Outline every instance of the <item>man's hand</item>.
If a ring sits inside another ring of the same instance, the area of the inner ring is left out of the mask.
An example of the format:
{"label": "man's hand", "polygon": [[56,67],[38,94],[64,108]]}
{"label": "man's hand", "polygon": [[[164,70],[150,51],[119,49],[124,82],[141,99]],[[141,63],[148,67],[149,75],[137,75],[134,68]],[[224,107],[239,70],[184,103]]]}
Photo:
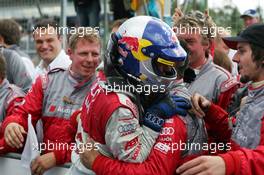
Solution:
{"label": "man's hand", "polygon": [[177,168],[176,172],[177,174],[186,175],[194,175],[199,173],[199,175],[201,174],[202,175],[225,175],[225,173],[226,169],[224,160],[221,157],[217,156],[201,156],[185,163],[178,168]]}
{"label": "man's hand", "polygon": [[172,16],[174,24],[177,24],[178,20],[182,17],[184,16],[184,15],[180,8],[175,8],[173,16]]}
{"label": "man's hand", "polygon": [[5,129],[4,133],[4,137],[7,144],[13,148],[15,148],[15,147],[19,149],[19,148],[23,147],[23,145],[24,139],[23,134],[27,134],[26,133],[23,127],[24,126],[22,126],[17,123],[10,123],[10,125],[9,123]]}
{"label": "man's hand", "polygon": [[56,161],[55,154],[52,152],[39,156],[31,162],[31,169],[32,175],[40,175],[44,174],[45,171],[55,166],[56,166]]}
{"label": "man's hand", "polygon": [[[96,150],[98,149],[95,145],[95,144],[92,140],[88,138],[87,142],[85,143],[90,145],[87,147],[84,145],[84,146],[80,151],[79,149],[79,154],[81,162],[86,168],[91,169],[95,159],[97,159],[95,158],[101,154]],[[92,147],[89,147],[91,146],[92,144]]]}
{"label": "man's hand", "polygon": [[192,107],[193,105],[192,111],[196,116],[201,117],[201,118],[205,116],[205,112],[209,107],[210,109],[211,103],[211,102],[201,95],[197,93],[193,93],[195,94],[191,97]]}

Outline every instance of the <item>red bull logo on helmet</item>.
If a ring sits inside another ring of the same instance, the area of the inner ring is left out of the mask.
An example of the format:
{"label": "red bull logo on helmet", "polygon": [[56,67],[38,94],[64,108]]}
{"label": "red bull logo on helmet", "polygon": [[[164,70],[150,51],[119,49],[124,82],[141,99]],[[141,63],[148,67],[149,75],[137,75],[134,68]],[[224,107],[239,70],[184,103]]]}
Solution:
{"label": "red bull logo on helmet", "polygon": [[123,36],[118,42],[118,43],[123,44],[125,44],[127,49],[132,50],[136,52],[138,51],[139,46],[139,42],[138,38],[134,37],[129,37]]}

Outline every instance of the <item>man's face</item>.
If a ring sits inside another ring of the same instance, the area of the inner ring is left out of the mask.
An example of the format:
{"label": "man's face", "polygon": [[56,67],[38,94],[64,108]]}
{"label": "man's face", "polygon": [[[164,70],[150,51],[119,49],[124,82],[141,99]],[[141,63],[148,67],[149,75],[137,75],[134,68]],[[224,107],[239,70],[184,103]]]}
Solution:
{"label": "man's face", "polygon": [[206,49],[208,49],[209,46],[202,45],[202,38],[200,34],[196,33],[191,33],[193,34],[181,34],[177,35],[178,39],[181,40],[185,40],[187,44],[187,47],[189,51],[188,57],[190,62],[189,63],[189,67],[190,65],[193,69],[194,68],[201,66],[205,57],[205,53]]}
{"label": "man's face", "polygon": [[96,67],[98,66],[100,59],[100,44],[96,42],[92,43],[84,39],[79,39],[79,41],[77,42],[75,50],[70,49],[69,47],[68,52],[68,54],[70,57],[72,61],[72,65],[71,68],[74,73],[76,73],[81,76],[85,79],[89,79],[94,75]]}
{"label": "man's face", "polygon": [[261,73],[261,66],[257,67],[256,63],[254,61],[253,63],[252,52],[250,45],[248,44],[250,43],[242,42],[237,44],[237,51],[233,58],[233,61],[238,63],[239,68],[239,72],[241,76],[241,82],[244,82],[242,83],[249,81],[258,82],[260,78]]}
{"label": "man's face", "polygon": [[247,27],[253,24],[258,23],[258,18],[254,17],[246,16],[243,18],[244,24],[244,26]]}
{"label": "man's face", "polygon": [[37,29],[36,30],[33,35],[35,42],[35,47],[38,54],[47,64],[51,63],[57,56],[61,50],[61,42],[60,38],[57,34],[53,27],[49,27],[47,30],[47,28]]}

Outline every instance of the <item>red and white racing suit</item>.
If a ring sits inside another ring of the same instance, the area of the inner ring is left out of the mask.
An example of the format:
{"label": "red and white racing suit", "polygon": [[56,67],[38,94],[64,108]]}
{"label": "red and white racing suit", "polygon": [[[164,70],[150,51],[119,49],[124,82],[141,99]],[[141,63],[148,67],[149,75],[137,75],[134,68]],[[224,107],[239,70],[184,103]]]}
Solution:
{"label": "red and white racing suit", "polygon": [[43,141],[46,145],[46,149],[43,153],[54,152],[56,160],[56,164],[62,164],[66,162],[70,162],[71,149],[70,148],[71,143],[73,143],[76,130],[76,126],[71,121],[72,114],[81,107],[83,101],[90,88],[91,83],[95,78],[80,83],[71,75],[70,70],[58,69],[52,70],[45,75],[38,77],[30,90],[26,96],[23,104],[19,106],[13,114],[7,117],[3,124],[3,131],[9,123],[15,122],[23,126],[27,131],[27,122],[28,114],[32,114],[32,122],[34,126],[37,121],[41,119],[43,123],[43,132],[44,136]]}
{"label": "red and white racing suit", "polygon": [[[186,160],[196,155],[199,155],[203,152],[200,150],[187,150],[183,147],[180,151],[181,142],[183,146],[190,140],[199,144],[207,142],[207,137],[204,126],[199,119],[188,116],[184,117],[180,117],[176,116],[171,119],[167,119],[155,144],[155,138],[158,134],[144,126],[140,127],[138,123],[138,114],[134,103],[127,97],[120,98],[119,94],[112,92],[106,95],[104,89],[97,83],[91,88],[91,93],[86,99],[84,103],[82,117],[82,127],[80,122],[76,139],[77,142],[85,141],[89,136],[95,141],[99,142],[99,151],[103,154],[95,160],[92,168],[94,172],[85,168],[81,163],[77,153],[72,152],[72,160],[73,166],[70,174],[101,174],[168,174],[173,174],[181,159]],[[135,129],[127,130],[124,133],[120,128],[129,124],[136,124]],[[177,93],[183,94],[183,92],[175,88],[171,93],[176,95]],[[124,113],[129,109],[130,113]],[[145,161],[145,157],[149,157]],[[138,164],[139,161],[143,163]],[[125,162],[131,162],[126,164]],[[151,135],[153,132],[154,136]],[[182,86],[177,86],[181,88]]]}
{"label": "red and white racing suit", "polygon": [[227,108],[231,101],[231,98],[233,94],[237,89],[239,84],[238,83],[232,76],[230,73],[223,68],[219,66],[214,64],[211,57],[209,57],[207,61],[201,68],[199,71],[194,71],[196,72],[196,76],[195,80],[191,83],[186,85],[188,89],[191,94],[197,92],[205,97],[209,100],[220,106],[224,109],[228,109]]}
{"label": "red and white racing suit", "polygon": [[[92,87],[90,92],[84,101],[82,109],[81,120],[79,123],[76,139],[77,143],[81,144],[86,142],[87,138],[91,138],[97,145],[100,152],[106,156],[129,162],[143,162],[147,157],[159,134],[159,133],[143,125],[139,125],[139,117],[138,106],[131,99],[135,98],[132,93],[114,92],[107,87],[104,75],[101,71],[97,79],[97,80]],[[80,162],[78,153],[73,152],[72,159],[73,166],[72,175],[76,170],[80,173],[93,173],[84,167]]]}
{"label": "red and white racing suit", "polygon": [[226,175],[247,175],[264,174],[264,108],[264,85],[256,88],[249,86],[248,90],[248,94],[245,105],[242,106],[238,113],[236,117],[235,125],[233,129],[228,125],[228,114],[222,109],[219,106],[212,104],[207,113],[205,119],[206,123],[210,125],[212,129],[211,131],[215,133],[218,139],[222,141],[230,141],[231,145],[231,150],[224,154],[219,155],[224,159],[226,166]]}
{"label": "red and white racing suit", "polygon": [[[16,86],[9,83],[7,79],[4,79],[0,86],[0,128],[3,120],[4,120],[6,116],[11,115],[13,111],[14,113],[15,107],[15,106],[19,105],[23,100],[23,98],[25,95],[23,91],[19,88]],[[1,128],[0,132],[0,148],[6,148],[7,145],[6,144],[4,138],[4,133]],[[6,153],[7,149],[0,149],[0,154],[2,154]],[[10,148],[9,151],[15,150]]]}
{"label": "red and white racing suit", "polygon": [[25,95],[22,89],[21,89],[16,86],[9,83],[7,79],[4,79],[2,83],[0,85],[0,121],[1,123],[4,119],[6,115],[7,116],[11,114],[15,106],[16,105],[20,103]]}

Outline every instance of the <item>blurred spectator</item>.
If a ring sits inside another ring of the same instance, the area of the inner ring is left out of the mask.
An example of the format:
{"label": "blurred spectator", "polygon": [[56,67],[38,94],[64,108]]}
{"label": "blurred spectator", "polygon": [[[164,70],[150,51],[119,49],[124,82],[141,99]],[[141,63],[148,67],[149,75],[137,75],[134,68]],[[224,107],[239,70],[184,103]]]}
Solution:
{"label": "blurred spectator", "polygon": [[[215,40],[215,49],[216,49],[225,53],[226,54],[228,54],[230,49],[229,48],[224,42],[223,43],[222,37],[226,37],[232,35],[230,34],[231,30],[230,32],[226,30],[222,30],[223,29],[225,28],[222,27],[218,27],[217,30],[216,36],[214,42]],[[221,28],[221,31],[220,29]]]}
{"label": "blurred spectator", "polygon": [[248,9],[250,10],[247,10],[239,17],[242,18],[244,22],[244,26],[245,28],[253,24],[258,23],[259,23],[259,17],[256,10],[252,9]]}
{"label": "blurred spectator", "polygon": [[134,11],[132,10],[130,2],[126,0],[110,0],[110,8],[112,12],[113,10],[113,14],[114,20],[116,20],[124,18],[129,18],[134,16]]}
{"label": "blurred spectator", "polygon": [[20,49],[19,45],[20,39],[22,34],[21,33],[20,27],[21,27],[16,21],[9,19],[2,19],[4,20],[0,20],[0,45],[1,45],[12,50],[16,51],[21,58],[25,65],[32,79],[35,77],[35,68],[33,63],[28,55]]}
{"label": "blurred spectator", "polygon": [[163,19],[164,14],[164,1],[162,0],[132,0],[131,3],[131,7],[137,16],[142,15],[152,16]]}
{"label": "blurred spectator", "polygon": [[[6,78],[6,67],[3,55],[0,54],[0,123],[2,122],[6,115],[10,115],[14,107],[17,103],[22,101],[22,99],[24,96],[25,95],[21,89],[14,85],[11,85],[7,79]],[[1,143],[0,146],[1,148]]]}
{"label": "blurred spectator", "polygon": [[124,18],[116,20],[113,22],[111,29],[112,28],[111,32],[116,32],[121,25],[127,20],[127,18]]}
{"label": "blurred spectator", "polygon": [[[216,37],[214,41],[215,41],[215,49],[226,54],[231,62],[232,70],[231,74],[235,77],[236,76],[238,75],[238,67],[237,63],[232,61],[233,56],[235,53],[235,51],[231,49],[224,43],[222,39],[223,37],[227,37],[231,35],[231,31],[229,31],[222,27],[218,27]],[[226,62],[225,60],[224,62]],[[219,55],[219,52],[218,53]]]}
{"label": "blurred spectator", "polygon": [[42,19],[35,25],[33,33],[33,39],[34,37],[36,51],[39,56],[41,60],[39,64],[36,68],[36,74],[38,75],[42,75],[55,68],[68,68],[71,63],[71,61],[68,56],[62,48],[61,44],[61,37],[59,33],[59,30],[55,30],[57,29],[57,25],[55,21],[48,19]]}
{"label": "blurred spectator", "polygon": [[6,77],[8,81],[12,84],[14,84],[19,87],[23,89],[24,92],[27,92],[30,88],[32,83],[32,79],[30,76],[29,72],[26,68],[25,65],[20,57],[17,53],[17,52],[12,50],[1,47],[0,48],[0,52],[3,56],[3,58],[6,64]]}
{"label": "blurred spectator", "polygon": [[227,54],[221,50],[215,49],[215,52],[213,62],[217,65],[218,65],[222,67],[231,73],[232,71],[232,63]]}
{"label": "blurred spectator", "polygon": [[99,26],[100,16],[100,1],[98,0],[74,0],[74,7],[81,26],[88,27],[97,27]]}
{"label": "blurred spectator", "polygon": [[178,7],[174,9],[174,15],[173,13],[172,18],[174,26],[176,25],[180,18],[184,16],[184,15],[180,8],[179,9]]}
{"label": "blurred spectator", "polygon": [[1,128],[2,121],[4,120],[6,116],[11,115],[11,114],[14,110],[15,106],[19,105],[23,100],[23,98],[25,95],[23,91],[21,89],[14,85],[10,84],[8,80],[6,78],[6,65],[4,60],[3,55],[0,54],[0,154],[4,154],[6,150],[2,149],[6,146],[5,143],[3,136],[4,134]]}

